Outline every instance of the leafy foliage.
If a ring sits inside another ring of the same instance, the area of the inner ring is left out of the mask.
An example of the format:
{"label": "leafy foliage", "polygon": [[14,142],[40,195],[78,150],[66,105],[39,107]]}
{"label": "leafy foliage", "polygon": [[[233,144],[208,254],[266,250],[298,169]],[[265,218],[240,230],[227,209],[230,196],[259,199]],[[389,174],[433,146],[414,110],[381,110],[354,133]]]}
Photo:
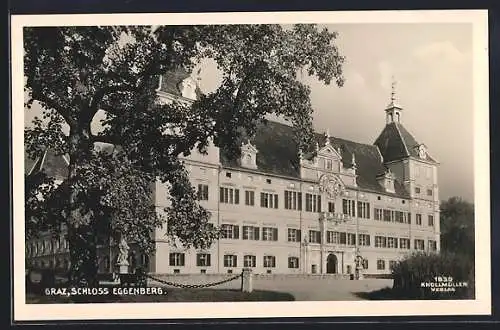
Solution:
{"label": "leafy foliage", "polygon": [[452,197],[441,203],[440,225],[441,233],[441,248],[445,251],[454,251],[465,255],[471,258],[474,258],[475,245],[474,233],[474,205],[458,197]]}
{"label": "leafy foliage", "polygon": [[[324,29],[320,31],[313,25],[298,25],[288,29],[275,25],[215,25],[211,26],[164,26],[154,29],[148,26],[33,27],[24,29],[25,68],[27,108],[36,100],[44,110],[44,120],[35,119],[33,127],[25,129],[26,149],[32,156],[49,147],[59,154],[68,154],[70,161],[68,179],[55,191],[43,190],[45,205],[53,222],[64,224],[68,232],[73,278],[92,280],[96,272],[95,247],[99,236],[124,235],[147,252],[152,250],[151,232],[165,221],[155,210],[149,191],[150,184],[157,179],[169,185],[170,206],[166,210],[168,219],[167,232],[170,238],[178,238],[185,247],[208,247],[217,236],[217,230],[208,224],[210,213],[200,207],[179,155],[188,155],[195,148],[204,153],[210,141],[234,154],[239,154],[238,138],[244,130],[249,135],[255,134],[255,124],[270,112],[287,117],[301,134],[297,134],[297,141],[304,150],[312,146],[312,112],[308,86],[296,79],[302,70],[328,84],[334,79],[339,87],[343,85],[342,68],[343,59],[334,43],[336,34]],[[224,76],[222,84],[215,92],[202,96],[196,102],[160,102],[156,90],[158,77],[168,71],[180,68],[189,70],[202,58],[213,58]],[[91,123],[99,109],[106,112],[101,133],[92,132]],[[94,145],[99,142],[120,146],[111,153],[97,151]],[[38,206],[31,211],[35,215],[41,214]],[[64,126],[69,127],[69,133],[64,132]]]}
{"label": "leafy foliage", "polygon": [[[403,298],[408,299],[474,299],[475,290],[474,273],[474,262],[460,254],[444,252],[439,254],[435,253],[415,253],[403,260],[396,263],[392,270],[394,282],[393,290]],[[467,282],[468,286],[464,288],[456,288],[456,292],[434,292],[428,288],[421,288],[421,282],[435,282],[434,276],[451,276],[454,282]]]}

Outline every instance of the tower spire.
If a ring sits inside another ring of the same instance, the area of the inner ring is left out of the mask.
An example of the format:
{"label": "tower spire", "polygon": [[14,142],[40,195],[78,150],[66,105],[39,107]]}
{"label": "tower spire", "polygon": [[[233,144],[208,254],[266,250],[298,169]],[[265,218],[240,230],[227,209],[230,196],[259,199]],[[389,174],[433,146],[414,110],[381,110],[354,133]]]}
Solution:
{"label": "tower spire", "polygon": [[392,76],[391,91],[391,97],[390,102],[387,106],[385,112],[386,110],[386,121],[388,124],[392,122],[400,122],[401,113],[402,107],[397,103],[396,98],[396,85],[397,83],[395,79],[394,75]]}

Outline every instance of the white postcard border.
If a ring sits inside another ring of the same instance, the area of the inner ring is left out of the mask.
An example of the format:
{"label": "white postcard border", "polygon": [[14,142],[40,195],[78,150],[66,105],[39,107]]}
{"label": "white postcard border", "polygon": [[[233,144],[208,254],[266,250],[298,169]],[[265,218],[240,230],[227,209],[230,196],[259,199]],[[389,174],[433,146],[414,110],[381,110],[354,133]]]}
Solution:
{"label": "white postcard border", "polygon": [[[110,14],[76,15],[15,15],[11,17],[12,77],[13,199],[13,219],[14,275],[13,279],[14,321],[117,319],[149,319],[275,317],[371,316],[448,315],[491,315],[490,234],[489,125],[488,34],[487,10],[461,10],[433,11],[305,12],[208,13],[170,14]],[[251,24],[255,23],[278,23],[282,24],[305,23],[462,23],[473,23],[474,123],[475,218],[476,300],[430,301],[396,301],[260,302],[216,303],[119,303],[119,307],[112,303],[34,305],[25,303],[24,262],[24,146],[24,110],[23,45],[22,26],[100,25],[223,24]]]}

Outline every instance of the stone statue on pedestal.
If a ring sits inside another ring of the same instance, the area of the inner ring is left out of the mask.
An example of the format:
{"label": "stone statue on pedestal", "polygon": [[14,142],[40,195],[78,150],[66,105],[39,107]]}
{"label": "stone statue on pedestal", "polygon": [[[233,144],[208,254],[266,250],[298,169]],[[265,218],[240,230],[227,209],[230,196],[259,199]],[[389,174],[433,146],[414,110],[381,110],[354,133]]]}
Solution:
{"label": "stone statue on pedestal", "polygon": [[128,259],[129,251],[129,247],[124,237],[122,236],[118,246],[119,250],[119,254],[117,258],[117,263],[120,269],[120,273],[128,273],[128,268],[129,264]]}

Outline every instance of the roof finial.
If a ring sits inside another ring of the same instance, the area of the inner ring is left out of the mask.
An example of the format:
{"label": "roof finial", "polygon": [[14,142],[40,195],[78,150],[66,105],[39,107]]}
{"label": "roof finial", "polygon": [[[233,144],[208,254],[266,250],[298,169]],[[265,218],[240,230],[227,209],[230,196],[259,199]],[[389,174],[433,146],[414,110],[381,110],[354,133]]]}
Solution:
{"label": "roof finial", "polygon": [[330,145],[330,135],[329,128],[327,128],[325,135],[326,138],[325,145]]}
{"label": "roof finial", "polygon": [[396,90],[396,81],[394,75],[392,75],[392,81],[391,90],[392,88],[391,95],[391,104],[393,105],[395,104],[396,96],[395,98]]}

